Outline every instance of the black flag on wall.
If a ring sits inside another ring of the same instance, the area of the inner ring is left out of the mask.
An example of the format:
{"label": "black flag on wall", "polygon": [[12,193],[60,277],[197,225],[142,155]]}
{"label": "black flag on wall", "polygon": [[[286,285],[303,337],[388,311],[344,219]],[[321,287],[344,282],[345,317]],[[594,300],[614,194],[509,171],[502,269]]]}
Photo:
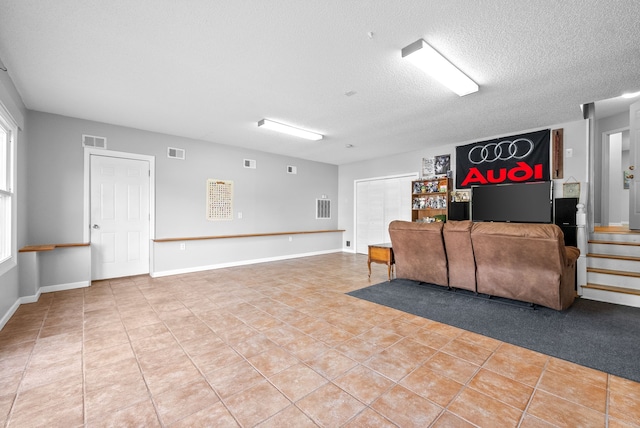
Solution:
{"label": "black flag on wall", "polygon": [[539,131],[460,146],[456,147],[456,188],[461,189],[477,185],[540,181],[546,181],[550,179],[550,129]]}

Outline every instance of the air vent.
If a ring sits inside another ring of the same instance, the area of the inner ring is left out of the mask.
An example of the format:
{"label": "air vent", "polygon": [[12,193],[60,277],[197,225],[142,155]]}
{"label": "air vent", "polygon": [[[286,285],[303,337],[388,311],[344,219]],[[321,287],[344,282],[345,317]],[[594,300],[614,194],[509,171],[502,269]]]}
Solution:
{"label": "air vent", "polygon": [[287,173],[290,174],[297,174],[297,167],[295,166],[287,166]]}
{"label": "air vent", "polygon": [[167,154],[168,158],[184,160],[185,158],[185,151],[184,149],[168,147],[167,150]]}
{"label": "air vent", "polygon": [[103,149],[107,149],[107,139],[104,137],[95,136],[83,134],[82,137],[82,143],[83,147],[89,147]]}
{"label": "air vent", "polygon": [[331,219],[331,201],[327,199],[316,199],[316,219]]}
{"label": "air vent", "polygon": [[243,162],[244,168],[256,169],[256,160],[246,159],[245,158]]}

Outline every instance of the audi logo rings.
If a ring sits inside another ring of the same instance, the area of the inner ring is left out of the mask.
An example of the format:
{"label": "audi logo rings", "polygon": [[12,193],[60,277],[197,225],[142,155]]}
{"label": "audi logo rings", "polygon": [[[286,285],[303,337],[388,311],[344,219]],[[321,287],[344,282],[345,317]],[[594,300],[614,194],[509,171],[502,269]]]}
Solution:
{"label": "audi logo rings", "polygon": [[519,138],[512,141],[506,140],[496,143],[490,143],[483,146],[479,145],[473,147],[468,154],[468,160],[474,164],[481,164],[486,162],[491,163],[499,160],[504,161],[512,159],[522,159],[531,154],[534,148],[534,144],[531,140],[524,138]]}

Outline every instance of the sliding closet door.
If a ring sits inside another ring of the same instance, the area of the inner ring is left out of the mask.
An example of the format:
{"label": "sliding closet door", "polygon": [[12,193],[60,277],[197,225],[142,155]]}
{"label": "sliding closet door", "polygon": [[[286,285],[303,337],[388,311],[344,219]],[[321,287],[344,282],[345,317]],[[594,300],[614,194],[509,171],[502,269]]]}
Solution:
{"label": "sliding closet door", "polygon": [[385,178],[356,182],[356,253],[367,254],[368,250],[368,245],[386,242],[390,242],[388,231],[388,224],[394,220],[411,220],[411,181],[415,175],[401,177]]}
{"label": "sliding closet door", "polygon": [[376,231],[374,226],[375,222],[371,207],[380,205],[382,198],[371,190],[371,181],[364,181],[356,183],[356,237],[355,241],[357,253],[366,253],[368,243],[373,243],[373,236]]}

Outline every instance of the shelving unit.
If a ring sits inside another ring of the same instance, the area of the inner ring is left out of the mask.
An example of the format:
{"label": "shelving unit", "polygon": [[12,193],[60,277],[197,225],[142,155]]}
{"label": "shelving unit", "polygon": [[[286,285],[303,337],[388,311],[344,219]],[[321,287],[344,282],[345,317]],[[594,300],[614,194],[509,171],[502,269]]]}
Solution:
{"label": "shelving unit", "polygon": [[448,212],[451,190],[451,179],[444,177],[440,178],[412,180],[412,221],[434,221],[438,219],[445,221],[448,216]]}

